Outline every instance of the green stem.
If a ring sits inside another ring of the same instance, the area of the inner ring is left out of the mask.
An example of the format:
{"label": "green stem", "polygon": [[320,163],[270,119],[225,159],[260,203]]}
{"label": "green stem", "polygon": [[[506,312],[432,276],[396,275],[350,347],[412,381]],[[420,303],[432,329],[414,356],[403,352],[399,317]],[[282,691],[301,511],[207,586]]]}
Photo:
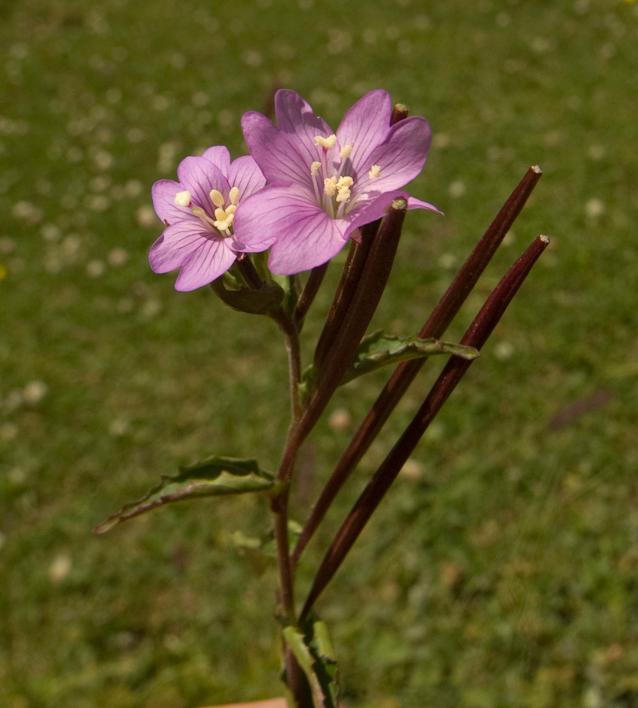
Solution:
{"label": "green stem", "polygon": [[[279,594],[280,612],[286,625],[296,626],[297,618],[295,606],[293,569],[291,565],[288,532],[288,514],[290,487],[296,460],[303,438],[299,433],[298,423],[301,418],[302,410],[299,388],[301,373],[301,364],[298,332],[294,319],[282,310],[275,319],[284,333],[285,337],[289,368],[289,388],[292,419],[282,457],[277,474],[280,490],[271,500],[271,507],[274,517],[274,530],[279,578]],[[286,684],[298,708],[311,708],[312,700],[307,680],[301,668],[292,654],[284,644],[284,658],[286,669]]]}

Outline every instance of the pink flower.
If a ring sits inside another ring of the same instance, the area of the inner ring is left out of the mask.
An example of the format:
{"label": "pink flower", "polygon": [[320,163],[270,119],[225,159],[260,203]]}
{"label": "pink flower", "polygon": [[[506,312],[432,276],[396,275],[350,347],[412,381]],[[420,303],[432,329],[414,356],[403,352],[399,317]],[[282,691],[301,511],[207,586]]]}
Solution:
{"label": "pink flower", "polygon": [[201,157],[189,156],[179,164],[177,172],[179,181],[159,180],[152,187],[153,205],[158,216],[166,225],[166,229],[150,248],[149,261],[152,270],[157,273],[165,273],[180,268],[175,287],[178,291],[189,291],[209,284],[229,269],[237,257],[237,233],[234,221],[236,209],[245,199],[259,191],[265,184],[265,178],[251,156],[242,156],[231,162],[228,149],[222,145],[208,148]]}
{"label": "pink flower", "polygon": [[243,202],[236,219],[238,248],[245,251],[260,251],[270,247],[269,268],[275,274],[294,274],[325,263],[339,252],[357,228],[382,216],[390,202],[400,195],[408,200],[408,208],[437,209],[430,204],[413,198],[399,189],[417,176],[424,166],[430,142],[430,127],[422,117],[409,117],[390,127],[392,107],[390,96],[384,90],[375,90],[365,95],[348,110],[335,134],[296,92],[281,89],[275,96],[276,127],[261,113],[248,112],[241,118],[244,136],[251,154],[269,182],[266,188]]}

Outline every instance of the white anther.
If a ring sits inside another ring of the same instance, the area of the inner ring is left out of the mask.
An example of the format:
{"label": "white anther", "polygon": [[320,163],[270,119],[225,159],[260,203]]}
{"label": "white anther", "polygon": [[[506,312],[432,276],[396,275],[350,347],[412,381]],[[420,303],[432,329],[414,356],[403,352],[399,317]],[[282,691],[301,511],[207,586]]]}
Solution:
{"label": "white anther", "polygon": [[216,207],[214,214],[216,219],[220,221],[224,220],[227,218],[227,214],[225,210],[223,208],[219,207],[217,209]]}
{"label": "white anther", "polygon": [[324,192],[327,196],[331,197],[335,195],[337,191],[337,178],[333,176],[334,177],[326,178],[324,180]]}
{"label": "white anther", "polygon": [[229,204],[225,209],[226,214],[229,215],[234,214],[237,208],[237,204]]}
{"label": "white anther", "polygon": [[222,193],[218,190],[212,189],[209,194],[211,200],[215,207],[223,207],[225,201]]}
{"label": "white anther", "polygon": [[316,176],[319,172],[321,168],[321,163],[318,161],[313,161],[310,166],[310,172],[312,177]]}
{"label": "white anther", "polygon": [[350,144],[346,144],[340,151],[340,157],[346,159],[344,158],[348,158],[351,154],[353,147],[354,146]]}
{"label": "white anther", "polygon": [[351,191],[350,191],[349,187],[344,186],[338,190],[336,198],[336,202],[339,203],[345,202],[349,200],[351,195]]}
{"label": "white anther", "polygon": [[314,141],[317,146],[326,149],[332,148],[336,143],[337,138],[335,134],[332,134],[326,137],[320,136],[314,136]]}
{"label": "white anther", "polygon": [[174,198],[174,204],[177,206],[188,207],[191,202],[192,196],[189,190],[185,190],[177,193]]}
{"label": "white anther", "polygon": [[231,203],[231,205],[237,205],[239,201],[240,195],[240,191],[238,187],[235,186],[230,189],[229,194],[229,199]]}
{"label": "white anther", "polygon": [[381,169],[380,165],[374,163],[368,173],[368,175],[370,179],[376,179],[379,175],[381,171]]}

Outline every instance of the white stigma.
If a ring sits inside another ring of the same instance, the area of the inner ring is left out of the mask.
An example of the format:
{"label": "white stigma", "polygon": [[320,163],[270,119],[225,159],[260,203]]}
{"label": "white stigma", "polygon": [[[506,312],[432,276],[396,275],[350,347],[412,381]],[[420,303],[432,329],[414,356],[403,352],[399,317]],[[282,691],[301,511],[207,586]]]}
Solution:
{"label": "white stigma", "polygon": [[212,189],[209,194],[211,200],[215,207],[223,207],[225,201],[222,193],[218,190]]}
{"label": "white stigma", "polygon": [[235,186],[230,189],[229,194],[229,199],[231,203],[231,205],[237,205],[239,201],[240,195],[240,191],[238,187]]}
{"label": "white stigma", "polygon": [[188,207],[191,202],[192,196],[189,190],[185,190],[177,193],[174,198],[174,204],[177,206]]}
{"label": "white stigma", "polygon": [[369,178],[371,179],[375,179],[380,175],[381,169],[380,165],[374,163],[368,173]]}
{"label": "white stigma", "polygon": [[310,166],[310,172],[312,177],[315,177],[319,172],[321,168],[321,163],[318,161],[313,161]]}
{"label": "white stigma", "polygon": [[332,148],[336,143],[337,138],[335,134],[332,134],[326,137],[320,136],[314,136],[314,141],[317,146],[326,149]]}
{"label": "white stigma", "polygon": [[346,144],[340,151],[340,157],[344,159],[350,157],[353,147],[351,144]]}

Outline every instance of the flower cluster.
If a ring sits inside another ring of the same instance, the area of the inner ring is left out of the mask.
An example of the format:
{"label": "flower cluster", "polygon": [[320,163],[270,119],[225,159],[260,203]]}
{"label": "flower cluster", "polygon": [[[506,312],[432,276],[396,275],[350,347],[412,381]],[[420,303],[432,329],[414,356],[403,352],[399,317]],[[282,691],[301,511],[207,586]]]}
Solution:
{"label": "flower cluster", "polygon": [[334,257],[362,226],[381,217],[392,200],[402,196],[410,208],[436,210],[435,206],[407,195],[401,188],[421,173],[430,143],[430,128],[423,117],[409,117],[391,125],[392,106],[389,94],[382,90],[371,91],[356,102],[345,115],[335,133],[295,91],[279,90],[275,96],[275,125],[261,113],[249,112],[242,117],[242,130],[251,155],[231,160],[226,146],[210,147],[202,156],[185,158],[178,167],[178,181],[160,180],[153,185],[154,210],[167,227],[150,249],[149,262],[157,274],[180,269],[175,289],[189,291],[210,283],[229,269],[242,254],[269,250],[268,267],[273,274],[290,275],[319,266]]}

